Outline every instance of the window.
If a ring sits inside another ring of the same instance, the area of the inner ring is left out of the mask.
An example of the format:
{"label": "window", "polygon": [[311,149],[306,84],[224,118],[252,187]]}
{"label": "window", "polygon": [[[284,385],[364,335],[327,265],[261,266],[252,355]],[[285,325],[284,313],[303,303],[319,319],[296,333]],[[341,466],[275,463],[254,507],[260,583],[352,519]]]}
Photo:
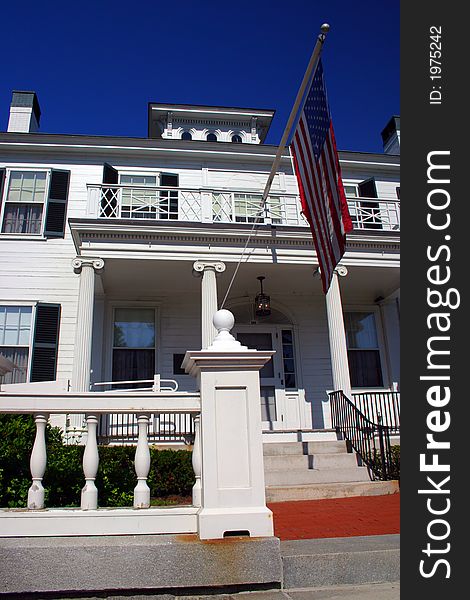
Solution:
{"label": "window", "polygon": [[242,143],[242,139],[240,135],[236,134],[234,135],[232,135],[231,140],[232,143]]}
{"label": "window", "polygon": [[190,132],[188,131],[184,131],[182,134],[181,139],[184,140],[188,141],[192,140],[192,136]]}
{"label": "window", "polygon": [[[38,303],[34,309],[30,306],[0,306],[0,353],[13,362],[17,367],[13,372],[6,374],[3,378],[3,383],[13,383],[51,381],[56,379],[58,346],[61,305]],[[28,366],[31,373],[28,378]]]}
{"label": "window", "polygon": [[296,388],[296,381],[295,362],[294,355],[293,334],[292,330],[282,330],[281,334],[282,338],[283,365],[285,386],[287,388]]}
{"label": "window", "polygon": [[30,342],[31,334],[32,310],[32,306],[0,306],[0,353],[15,364],[17,367],[10,373],[8,373],[0,379],[4,383],[21,383],[27,381]]}
{"label": "window", "polygon": [[207,134],[206,140],[210,142],[217,142],[217,136],[213,133],[212,132]]}
{"label": "window", "polygon": [[374,312],[347,312],[345,315],[345,323],[348,353],[349,367],[352,387],[383,387],[383,382],[380,355],[376,325]]}
{"label": "window", "polygon": [[[155,372],[156,342],[155,309],[151,308],[118,308],[114,308],[113,339],[112,381],[120,381],[153,380]],[[149,383],[140,385],[142,387],[149,387]],[[137,383],[134,387],[140,387]],[[123,387],[130,387],[128,384]]]}
{"label": "window", "polygon": [[155,188],[157,184],[156,176],[126,175],[120,174],[120,183],[128,187],[122,188],[121,218],[156,218],[158,211],[158,192],[154,189],[145,190],[145,187],[151,187]]}
{"label": "window", "polygon": [[2,227],[2,233],[40,234],[42,227],[42,221],[46,196],[46,190],[47,176],[46,172],[35,172],[11,171],[5,203]]}
{"label": "window", "polygon": [[[155,175],[134,175],[120,174],[120,182],[123,186],[121,194],[121,205],[120,218],[168,219],[178,219],[178,200],[179,194],[177,190],[159,190],[155,187],[178,188],[178,174],[161,173],[159,178]],[[101,214],[108,216],[119,216],[116,200],[114,195],[114,205],[110,204],[106,198],[102,201]],[[109,208],[108,213],[103,209]]]}
{"label": "window", "polygon": [[248,193],[235,193],[234,196],[235,222],[254,223],[258,217],[258,222],[264,222],[264,211],[262,210],[261,195],[252,195]]}
{"label": "window", "polygon": [[69,177],[70,173],[66,171],[51,170],[6,170],[0,169],[0,187],[5,178],[5,190],[2,195],[0,188],[1,222],[1,232],[7,234],[34,235],[45,235],[49,237],[63,237],[65,230],[65,221],[68,195]]}

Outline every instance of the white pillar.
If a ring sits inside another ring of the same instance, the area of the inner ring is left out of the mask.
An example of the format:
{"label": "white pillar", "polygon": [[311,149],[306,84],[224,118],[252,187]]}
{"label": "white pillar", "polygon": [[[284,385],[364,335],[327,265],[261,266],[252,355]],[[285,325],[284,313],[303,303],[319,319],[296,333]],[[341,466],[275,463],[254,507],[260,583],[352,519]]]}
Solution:
{"label": "white pillar", "polygon": [[221,273],[225,271],[225,263],[218,261],[213,262],[197,261],[193,264],[194,271],[202,274],[201,293],[201,319],[202,341],[202,349],[209,348],[217,333],[212,322],[213,317],[218,308],[217,295],[217,290],[216,273]]}
{"label": "white pillar", "polygon": [[214,324],[219,332],[208,350],[188,351],[183,362],[186,372],[198,378],[201,397],[200,438],[202,464],[201,491],[201,507],[198,513],[198,531],[200,539],[222,539],[225,533],[248,532],[251,537],[273,536],[273,520],[271,512],[266,506],[259,381],[259,371],[275,352],[250,350],[237,342],[229,332],[234,324],[233,314],[226,310],[219,310],[214,317]]}
{"label": "white pillar", "polygon": [[100,272],[104,267],[104,261],[100,259],[76,258],[72,263],[75,272],[80,274],[75,343],[75,348],[73,369],[72,386],[73,391],[89,391],[90,379],[93,320],[94,291],[95,277],[95,271]]}
{"label": "white pillar", "polygon": [[341,297],[338,277],[347,275],[347,271],[346,267],[340,266],[335,269],[329,290],[326,295],[326,302],[330,348],[333,385],[334,390],[342,390],[347,397],[351,400],[351,387],[348,360],[346,340]]}
{"label": "white pillar", "polygon": [[[72,378],[72,391],[89,392],[91,372],[92,338],[93,326],[94,291],[95,281],[95,272],[101,272],[104,267],[104,261],[100,259],[78,257],[72,261],[72,266],[75,272],[80,275],[78,302]],[[84,415],[80,414],[70,415],[68,429],[82,432]]]}

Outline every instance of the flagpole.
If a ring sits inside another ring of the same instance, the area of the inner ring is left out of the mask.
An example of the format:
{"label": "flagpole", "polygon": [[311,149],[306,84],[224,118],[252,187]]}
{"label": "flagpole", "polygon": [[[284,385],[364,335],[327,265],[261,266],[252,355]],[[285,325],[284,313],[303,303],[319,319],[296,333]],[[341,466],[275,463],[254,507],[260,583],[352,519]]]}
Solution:
{"label": "flagpole", "polygon": [[319,57],[321,53],[322,47],[330,28],[329,24],[324,23],[320,28],[321,32],[318,36],[316,44],[313,51],[297,95],[294,105],[292,109],[282,137],[269,175],[265,186],[262,198],[262,206],[265,203],[269,194],[273,180],[279,166],[286,143],[293,126],[296,115],[299,113],[305,101],[304,95],[306,88],[312,77],[312,75],[318,64]]}
{"label": "flagpole", "polygon": [[247,237],[244,247],[229,284],[221,306],[223,308],[228,297],[244,256],[247,250],[250,241],[260,221],[271,187],[273,181],[281,160],[283,151],[286,145],[287,139],[292,128],[296,117],[305,102],[304,94],[307,87],[317,66],[322,47],[330,28],[329,24],[326,23],[321,26],[317,41],[311,56],[294,104],[281,140],[264,189],[259,212],[254,222],[250,233]]}

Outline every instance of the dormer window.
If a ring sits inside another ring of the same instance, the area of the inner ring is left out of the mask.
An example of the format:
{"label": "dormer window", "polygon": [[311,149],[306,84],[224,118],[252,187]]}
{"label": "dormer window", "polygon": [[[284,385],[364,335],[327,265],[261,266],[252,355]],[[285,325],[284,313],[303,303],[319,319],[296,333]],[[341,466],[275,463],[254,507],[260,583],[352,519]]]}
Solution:
{"label": "dormer window", "polygon": [[231,141],[233,143],[242,143],[242,139],[240,135],[238,134],[234,134],[233,136],[232,134]]}
{"label": "dormer window", "polygon": [[206,140],[210,142],[217,142],[217,136],[213,133],[212,132],[207,134]]}
{"label": "dormer window", "polygon": [[192,140],[192,136],[190,132],[188,131],[184,131],[182,134],[181,139],[184,140],[188,141]]}

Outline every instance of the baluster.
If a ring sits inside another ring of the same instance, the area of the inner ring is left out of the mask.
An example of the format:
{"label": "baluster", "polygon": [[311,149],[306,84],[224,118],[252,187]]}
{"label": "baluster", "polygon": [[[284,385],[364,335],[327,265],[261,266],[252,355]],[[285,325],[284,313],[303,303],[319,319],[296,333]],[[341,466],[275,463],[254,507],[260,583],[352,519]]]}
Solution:
{"label": "baluster", "polygon": [[87,438],[83,458],[83,468],[85,479],[85,483],[81,493],[81,510],[92,510],[97,508],[98,504],[98,491],[95,484],[95,480],[98,469],[99,462],[99,458],[96,433],[97,433],[98,415],[94,414],[86,414],[87,432]]}
{"label": "baluster", "polygon": [[138,481],[134,491],[134,508],[149,508],[150,504],[150,489],[147,484],[147,479],[150,468],[150,453],[148,443],[148,435],[149,415],[143,414],[137,414],[138,432],[138,441],[135,454],[135,469]]}
{"label": "baluster", "polygon": [[34,418],[36,426],[36,434],[30,460],[30,468],[32,479],[32,484],[28,492],[27,507],[31,510],[35,510],[44,508],[44,489],[42,484],[42,480],[45,472],[47,461],[45,434],[48,414],[35,414]]}
{"label": "baluster", "polygon": [[192,490],[192,502],[194,507],[200,507],[202,504],[201,500],[202,484],[201,478],[202,472],[201,449],[200,426],[200,414],[194,418],[194,424],[195,434],[192,457],[192,465],[196,480]]}

